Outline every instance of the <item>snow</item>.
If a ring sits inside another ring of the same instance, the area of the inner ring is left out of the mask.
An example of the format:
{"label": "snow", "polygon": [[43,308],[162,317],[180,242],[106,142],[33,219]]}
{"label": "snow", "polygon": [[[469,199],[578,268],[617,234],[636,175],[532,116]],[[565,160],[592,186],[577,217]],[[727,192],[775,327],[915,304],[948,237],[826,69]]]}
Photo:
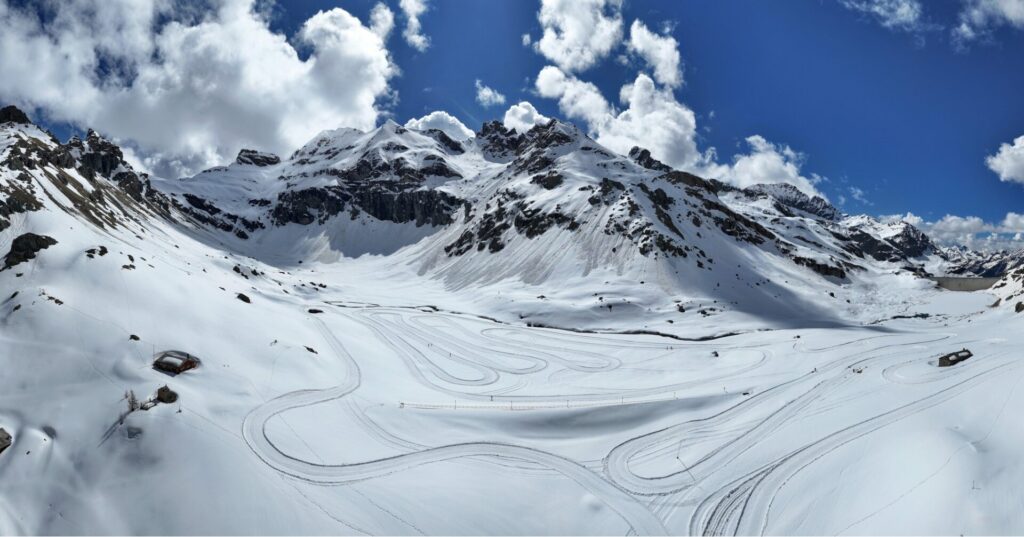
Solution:
{"label": "snow", "polygon": [[[678,279],[671,264],[630,259],[594,226],[576,234],[552,229],[540,239],[510,242],[506,255],[452,261],[429,257],[450,231],[367,220],[274,228],[249,243],[156,219],[102,229],[48,201],[45,210],[14,215],[0,245],[28,229],[60,240],[26,263],[0,273],[0,357],[0,425],[14,440],[0,458],[0,534],[271,534],[682,534],[710,532],[791,534],[1020,533],[1024,526],[1017,493],[1024,471],[1018,451],[1024,437],[1012,411],[1022,406],[1021,317],[1008,308],[990,308],[997,292],[949,293],[886,263],[871,264],[839,285],[754,247],[712,251],[729,272],[693,271]],[[275,179],[287,162],[240,174],[235,165],[178,183],[154,181],[158,188],[178,193],[203,191],[244,213],[247,198],[277,193]],[[173,349],[201,357],[202,367],[172,378],[150,367],[158,353]],[[123,395],[130,389],[143,401],[165,383],[180,395],[178,402],[128,414]],[[820,224],[795,216],[788,231],[822,243],[807,255],[837,248]],[[485,179],[495,164],[470,154],[452,163]],[[566,153],[561,170],[587,170],[600,156]],[[965,347],[973,358],[940,370],[937,357]],[[324,139],[371,146],[372,135],[347,131]],[[566,175],[565,193],[589,181],[583,172]],[[745,281],[715,292],[739,264]],[[537,198],[537,204],[567,203],[557,190]],[[779,283],[769,291],[749,283],[759,276]],[[89,259],[84,251],[101,245],[110,253]],[[780,309],[777,293],[786,293],[792,306]]]}

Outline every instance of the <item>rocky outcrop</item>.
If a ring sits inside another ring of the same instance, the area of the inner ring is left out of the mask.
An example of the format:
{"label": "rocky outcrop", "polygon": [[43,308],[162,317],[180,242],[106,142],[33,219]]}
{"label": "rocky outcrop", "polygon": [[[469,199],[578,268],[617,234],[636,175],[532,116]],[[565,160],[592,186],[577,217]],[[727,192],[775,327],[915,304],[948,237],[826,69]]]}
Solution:
{"label": "rocky outcrop", "polygon": [[814,260],[810,258],[795,256],[791,259],[797,264],[809,268],[820,275],[833,277],[841,279],[845,279],[847,275],[846,271],[843,268]]}
{"label": "rocky outcrop", "polygon": [[484,153],[487,157],[499,159],[509,158],[515,156],[525,141],[525,136],[512,129],[507,129],[500,121],[492,121],[483,124],[480,131],[476,133],[476,139]]}
{"label": "rocky outcrop", "polygon": [[463,201],[439,190],[418,190],[394,192],[383,189],[364,189],[354,193],[354,201],[359,208],[379,220],[401,223],[414,222],[418,227],[427,224],[434,226],[443,226],[453,222],[453,216],[459,208],[463,207]]}
{"label": "rocky outcrop", "polygon": [[30,120],[26,114],[18,108],[12,105],[11,105],[0,108],[0,124],[6,123],[27,124],[31,124]]}
{"label": "rocky outcrop", "polygon": [[780,203],[785,206],[805,212],[813,216],[829,220],[836,220],[842,217],[842,212],[820,196],[809,196],[794,186],[786,183],[777,183],[773,184],[757,184],[742,190],[751,197],[765,196],[773,198]]}
{"label": "rocky outcrop", "polygon": [[35,258],[38,252],[58,243],[52,237],[30,233],[25,233],[13,239],[10,250],[5,257],[4,269],[12,267],[21,263]]}
{"label": "rocky outcrop", "polygon": [[668,172],[672,170],[672,168],[652,157],[649,150],[634,146],[629,152],[628,157],[639,165],[647,169],[662,172]]}
{"label": "rocky outcrop", "polygon": [[260,167],[264,167],[279,164],[281,161],[280,157],[272,153],[262,152],[250,149],[241,149],[236,158],[236,163],[242,165],[250,165]]}

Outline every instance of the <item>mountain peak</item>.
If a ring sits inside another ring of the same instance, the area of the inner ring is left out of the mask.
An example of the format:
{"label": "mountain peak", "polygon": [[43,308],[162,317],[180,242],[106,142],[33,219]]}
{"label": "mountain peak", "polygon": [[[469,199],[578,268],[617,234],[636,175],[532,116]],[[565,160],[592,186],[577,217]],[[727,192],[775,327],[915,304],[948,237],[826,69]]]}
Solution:
{"label": "mountain peak", "polygon": [[841,217],[842,213],[836,207],[820,196],[807,194],[795,186],[788,183],[762,183],[745,188],[744,191],[754,196],[767,196],[773,198],[780,203],[788,207],[797,209],[821,217],[831,220],[835,220]]}
{"label": "mountain peak", "polygon": [[10,105],[0,108],[0,124],[7,123],[25,124],[29,126],[32,122],[24,112],[15,106]]}
{"label": "mountain peak", "polygon": [[272,153],[264,152],[251,149],[241,149],[236,158],[236,163],[242,165],[251,165],[261,167],[269,166],[279,164],[281,161],[280,157]]}
{"label": "mountain peak", "polygon": [[668,172],[672,170],[671,167],[652,157],[650,151],[635,145],[628,153],[629,158],[644,168],[656,171]]}

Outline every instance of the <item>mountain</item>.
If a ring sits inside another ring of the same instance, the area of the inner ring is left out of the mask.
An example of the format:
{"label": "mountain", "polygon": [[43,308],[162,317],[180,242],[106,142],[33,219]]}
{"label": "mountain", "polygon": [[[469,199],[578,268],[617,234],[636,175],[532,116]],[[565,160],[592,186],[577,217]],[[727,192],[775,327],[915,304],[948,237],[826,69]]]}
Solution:
{"label": "mountain", "polygon": [[[386,267],[405,266],[454,290],[525,283],[548,297],[566,289],[585,290],[592,297],[571,307],[597,326],[631,315],[641,302],[648,316],[667,321],[682,311],[702,311],[708,317],[727,312],[837,320],[856,311],[851,298],[891,273],[924,274],[924,262],[939,251],[923,233],[905,222],[885,223],[866,216],[846,216],[821,197],[810,197],[790,185],[756,185],[742,190],[668,167],[639,147],[623,157],[605,149],[573,125],[553,120],[521,134],[494,121],[484,125],[474,138],[459,142],[438,130],[414,131],[390,121],[368,133],[345,128],[322,133],[287,157],[244,148],[233,163],[178,180],[149,177],[131,170],[118,147],[95,133],[62,144],[30,123],[9,122],[5,130],[10,148],[5,163],[11,173],[34,169],[34,180],[13,178],[4,184],[9,201],[0,215],[48,206],[104,227],[123,227],[143,233],[155,220],[210,246],[283,268],[357,258]],[[551,322],[564,312],[556,299],[528,316],[534,322]],[[604,301],[612,279],[622,304],[618,309]],[[39,194],[52,189],[59,190],[71,205]]]}
{"label": "mountain", "polygon": [[[777,184],[741,189],[670,168],[642,148],[616,155],[570,124],[554,121],[520,133],[491,121],[465,142],[389,122],[368,132],[340,129],[323,132],[288,156],[244,148],[232,162],[182,179],[152,177],[133,168],[117,144],[94,131],[62,143],[14,108],[0,112],[0,320],[0,534],[242,534],[793,533],[816,527],[838,534],[859,521],[955,519],[981,490],[1012,498],[1017,467],[1006,464],[1022,440],[1016,428],[991,426],[1014,392],[1022,277],[1018,267],[993,289],[1005,307],[992,309],[988,293],[945,293],[921,276],[954,258],[909,224],[843,214],[826,201]],[[1017,511],[1012,501],[977,533],[1005,533]],[[968,346],[977,358],[940,370],[937,357]],[[927,507],[918,513],[884,509],[904,497]],[[835,486],[833,476],[868,476]],[[880,526],[856,525],[856,532],[881,533]],[[957,480],[930,479],[943,467]],[[986,450],[964,449],[980,437]]]}
{"label": "mountain", "polygon": [[623,313],[642,301],[659,303],[651,310],[665,314],[710,302],[719,310],[735,310],[755,314],[784,311],[796,316],[835,317],[834,298],[892,269],[923,273],[922,260],[937,250],[925,235],[906,223],[887,224],[865,216],[847,217],[821,197],[809,197],[790,185],[757,185],[744,190],[668,168],[639,147],[622,157],[602,147],[572,125],[555,120],[520,134],[494,121],[484,125],[474,138],[459,143],[437,130],[418,132],[391,122],[367,133],[346,129],[324,132],[286,158],[244,149],[234,163],[181,180],[153,180],[153,184],[196,228],[222,232],[214,239],[238,253],[273,264],[293,265],[301,261],[328,262],[367,255],[395,256],[389,263],[412,265],[420,275],[443,281],[448,288],[460,289],[518,281],[543,289],[590,288],[594,298],[586,308],[596,319],[609,316],[599,283],[613,279],[634,284]]}
{"label": "mountain", "polygon": [[1009,251],[1004,250],[989,252],[979,252],[960,246],[942,248],[941,255],[948,263],[945,272],[950,275],[965,276],[998,277],[1011,272],[1015,269],[1024,265],[1024,250]]}

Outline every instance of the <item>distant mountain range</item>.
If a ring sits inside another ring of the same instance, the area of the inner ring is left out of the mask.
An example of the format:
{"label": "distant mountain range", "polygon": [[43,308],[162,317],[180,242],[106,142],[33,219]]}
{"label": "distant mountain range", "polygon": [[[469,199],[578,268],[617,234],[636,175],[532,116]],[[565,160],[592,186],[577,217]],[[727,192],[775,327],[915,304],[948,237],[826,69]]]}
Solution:
{"label": "distant mountain range", "polygon": [[13,106],[0,111],[0,255],[25,234],[45,236],[62,245],[64,231],[25,227],[23,213],[63,214],[95,230],[142,243],[157,220],[203,243],[280,267],[366,255],[393,257],[393,262],[414,265],[418,273],[458,290],[512,280],[542,287],[560,287],[585,280],[600,288],[610,276],[654,286],[666,297],[698,294],[754,313],[778,310],[779,303],[814,294],[819,307],[821,294],[871,281],[881,274],[1002,276],[1023,265],[1024,252],[982,253],[938,246],[910,223],[884,221],[865,215],[846,215],[821,197],[809,196],[789,184],[762,184],[743,189],[670,168],[639,147],[622,156],[603,147],[572,125],[554,120],[521,133],[495,122],[485,123],[472,139],[456,140],[439,130],[414,131],[390,121],[369,133],[346,128],[324,132],[287,157],[246,149],[230,164],[181,179],[150,177],[131,168],[119,147],[93,131],[62,144]]}

